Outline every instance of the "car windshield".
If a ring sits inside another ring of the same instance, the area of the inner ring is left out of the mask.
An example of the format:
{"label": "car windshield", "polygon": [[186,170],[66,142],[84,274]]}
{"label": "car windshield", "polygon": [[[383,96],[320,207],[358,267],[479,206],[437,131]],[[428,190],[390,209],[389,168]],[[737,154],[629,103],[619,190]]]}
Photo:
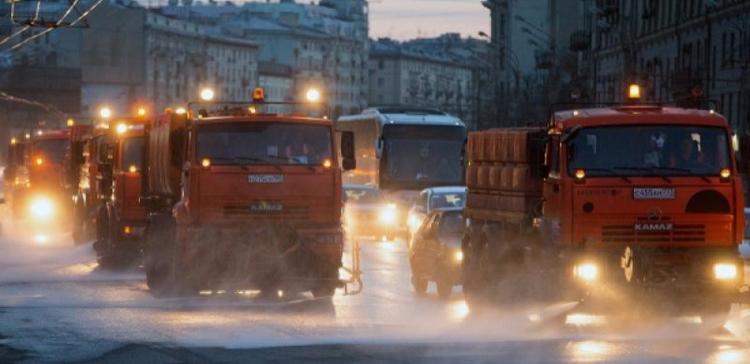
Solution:
{"label": "car windshield", "polygon": [[138,170],[141,170],[142,165],[143,161],[143,155],[144,141],[143,137],[131,137],[124,140],[122,150],[122,166],[127,169],[133,166]]}
{"label": "car windshield", "polygon": [[54,163],[60,163],[64,161],[67,150],[68,140],[66,139],[43,139],[34,142],[33,146],[34,156],[37,157],[42,157]]}
{"label": "car windshield", "polygon": [[463,178],[461,157],[465,135],[463,127],[397,125],[387,127],[383,134],[385,142],[383,163],[388,167],[382,172],[389,183],[407,186],[421,186],[455,184],[460,184]]}
{"label": "car windshield", "polygon": [[465,201],[465,192],[456,192],[454,193],[433,193],[430,198],[430,209],[453,208],[460,208],[464,207]]}
{"label": "car windshield", "polygon": [[461,213],[459,212],[445,212],[440,221],[439,233],[440,237],[445,238],[451,238],[462,237],[464,233],[465,222]]}
{"label": "car windshield", "polygon": [[255,123],[212,124],[203,125],[198,128],[197,147],[198,160],[209,159],[213,165],[245,165],[249,164],[296,165],[303,165],[314,166],[332,162],[332,141],[330,127],[325,126],[284,123],[253,122]]}
{"label": "car windshield", "polygon": [[353,204],[373,204],[377,203],[382,202],[382,196],[379,190],[373,189],[346,189],[344,193],[345,193],[345,198],[346,203]]}
{"label": "car windshield", "polygon": [[578,130],[567,143],[568,151],[568,170],[572,176],[576,170],[584,170],[587,176],[607,176],[696,175],[706,176],[719,174],[722,169],[731,167],[727,134],[724,129],[716,127],[699,127],[683,125],[671,125],[667,126],[619,126],[586,128]]}

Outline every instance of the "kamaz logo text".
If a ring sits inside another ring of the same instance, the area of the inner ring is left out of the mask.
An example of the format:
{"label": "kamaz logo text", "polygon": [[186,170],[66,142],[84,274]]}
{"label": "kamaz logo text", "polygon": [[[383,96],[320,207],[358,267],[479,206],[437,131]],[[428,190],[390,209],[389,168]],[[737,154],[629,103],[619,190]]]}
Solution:
{"label": "kamaz logo text", "polygon": [[674,228],[672,223],[636,223],[634,227],[635,231],[640,232],[651,232],[666,231],[670,231]]}

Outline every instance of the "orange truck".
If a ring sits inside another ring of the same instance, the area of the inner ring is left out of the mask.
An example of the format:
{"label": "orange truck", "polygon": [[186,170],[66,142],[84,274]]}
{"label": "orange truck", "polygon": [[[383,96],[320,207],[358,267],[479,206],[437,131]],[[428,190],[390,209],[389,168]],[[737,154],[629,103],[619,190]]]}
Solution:
{"label": "orange truck", "polygon": [[24,153],[24,168],[27,172],[27,187],[24,192],[14,204],[18,206],[21,216],[26,217],[32,225],[45,231],[61,229],[68,221],[68,214],[71,204],[68,192],[65,188],[65,162],[68,151],[70,133],[68,129],[59,130],[39,130],[31,135],[25,144]]}
{"label": "orange truck", "polygon": [[72,181],[78,187],[73,199],[75,203],[73,235],[79,244],[94,239],[94,246],[100,266],[104,268],[124,268],[136,264],[141,252],[141,237],[145,231],[146,217],[145,209],[139,205],[144,144],[144,117],[118,117],[102,123],[95,128],[83,126],[74,128],[71,148],[78,153],[72,153],[71,163]]}
{"label": "orange truck", "polygon": [[355,168],[353,134],[344,132],[341,138],[341,163],[337,153],[334,126],[328,118],[264,112],[267,107],[283,107],[262,102],[262,91],[256,90],[254,103],[207,103],[167,112],[146,129],[146,162],[142,203],[149,211],[144,263],[149,288],[156,294],[193,294],[203,290],[259,290],[265,294],[311,291],[315,297],[330,296],[344,284],[339,278],[344,244],[342,228],[342,170]]}
{"label": "orange truck", "polygon": [[742,180],[738,170],[732,132],[725,118],[715,112],[654,105],[625,104],[615,106],[554,112],[547,127],[532,129],[498,129],[471,133],[468,142],[467,181],[469,192],[465,214],[467,225],[464,241],[464,292],[470,301],[504,298],[513,299],[525,294],[572,294],[576,297],[604,296],[606,291],[626,292],[635,287],[647,287],[692,298],[726,302],[743,282],[743,269],[737,249],[743,238],[744,225]]}

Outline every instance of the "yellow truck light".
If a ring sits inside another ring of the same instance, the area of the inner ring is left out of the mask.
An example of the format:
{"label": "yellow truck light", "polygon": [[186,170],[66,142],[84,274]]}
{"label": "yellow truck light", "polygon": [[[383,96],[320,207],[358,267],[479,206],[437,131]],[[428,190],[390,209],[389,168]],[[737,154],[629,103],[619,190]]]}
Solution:
{"label": "yellow truck light", "polygon": [[582,169],[578,169],[575,171],[575,175],[576,179],[581,180],[583,180],[586,176],[585,170]]}
{"label": "yellow truck light", "polygon": [[735,264],[727,263],[718,263],[713,265],[714,278],[718,280],[726,281],[730,280],[734,280],[737,278],[738,274],[737,266]]}
{"label": "yellow truck light", "polygon": [[138,170],[136,165],[130,165],[128,169],[129,172],[132,173],[136,173]]}
{"label": "yellow truck light", "polygon": [[207,168],[211,166],[211,162],[209,158],[203,158],[201,161],[201,163],[202,167]]}
{"label": "yellow truck light", "polygon": [[727,168],[725,168],[720,171],[720,177],[724,179],[727,179],[731,177],[731,170]]}
{"label": "yellow truck light", "polygon": [[321,92],[317,89],[313,88],[306,90],[306,100],[311,103],[315,103],[320,102],[321,98]]}
{"label": "yellow truck light", "polygon": [[574,273],[575,277],[585,282],[593,282],[597,280],[599,275],[599,269],[597,265],[593,263],[583,263],[575,266],[574,269]]}
{"label": "yellow truck light", "polygon": [[200,98],[204,101],[211,101],[215,98],[215,93],[213,89],[209,88],[203,88],[200,92]]}
{"label": "yellow truck light", "polygon": [[639,100],[641,97],[641,90],[639,85],[635,84],[630,84],[628,90],[628,99],[633,100]]}
{"label": "yellow truck light", "polygon": [[100,108],[99,113],[100,117],[104,119],[107,119],[111,117],[112,115],[112,110],[108,107],[105,106],[105,107]]}

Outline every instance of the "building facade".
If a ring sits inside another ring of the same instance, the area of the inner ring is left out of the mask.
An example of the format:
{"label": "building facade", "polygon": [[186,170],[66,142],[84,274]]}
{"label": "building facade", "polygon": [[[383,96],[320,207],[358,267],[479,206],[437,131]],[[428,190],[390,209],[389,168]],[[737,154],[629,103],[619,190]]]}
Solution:
{"label": "building facade", "polygon": [[739,133],[750,133],[750,19],[750,2],[734,0],[671,0],[659,1],[637,0],[607,0],[588,3],[587,14],[591,17],[592,47],[590,52],[591,66],[583,72],[591,74],[589,88],[597,101],[622,101],[628,83],[637,82],[646,88],[645,96],[648,101],[666,102],[691,107],[713,107],[726,117]]}
{"label": "building facade", "polygon": [[[401,43],[386,38],[371,42],[369,69],[370,76],[369,93],[369,104],[373,106],[400,106],[434,108],[459,117],[471,127],[477,125],[478,114],[482,112],[482,100],[486,110],[490,105],[491,101],[477,86],[478,72],[487,70],[486,64],[477,64],[477,56],[470,47],[472,41],[459,39],[457,34],[450,34],[434,39],[422,39]],[[482,48],[487,49],[486,42],[478,42],[486,45]]]}
{"label": "building facade", "polygon": [[96,11],[89,19],[90,31],[84,32],[81,59],[83,74],[82,109],[93,117],[100,106],[106,105],[114,109],[115,113],[126,114],[132,112],[134,108],[145,105],[157,112],[163,108],[180,106],[197,99],[199,90],[205,86],[215,89],[217,100],[250,100],[253,88],[257,85],[258,45],[252,42],[224,34],[216,27],[168,17],[133,3],[108,3]]}
{"label": "building facade", "polygon": [[161,9],[162,13],[181,19],[186,19],[220,27],[229,34],[256,42],[260,45],[259,61],[284,65],[292,68],[294,84],[291,97],[297,100],[302,98],[306,90],[313,87],[321,90],[333,116],[358,112],[367,106],[368,78],[367,71],[368,49],[368,9],[366,0],[322,0],[316,4],[304,4],[288,0],[273,3],[251,2],[238,6],[231,4],[188,5],[168,6]]}

